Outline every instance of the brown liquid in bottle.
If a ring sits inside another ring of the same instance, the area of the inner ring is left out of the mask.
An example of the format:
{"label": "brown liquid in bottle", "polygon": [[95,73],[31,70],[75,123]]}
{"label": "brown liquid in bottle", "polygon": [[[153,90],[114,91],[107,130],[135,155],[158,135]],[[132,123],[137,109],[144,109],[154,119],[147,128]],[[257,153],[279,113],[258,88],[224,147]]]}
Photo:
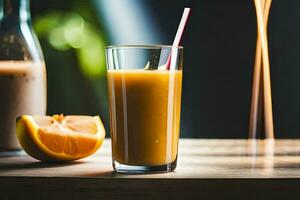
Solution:
{"label": "brown liquid in bottle", "polygon": [[20,147],[16,137],[15,128],[16,118],[21,115],[26,114],[31,114],[44,115],[46,111],[46,77],[44,63],[37,64],[37,63],[21,61],[0,61],[0,139],[0,149],[16,149]]}

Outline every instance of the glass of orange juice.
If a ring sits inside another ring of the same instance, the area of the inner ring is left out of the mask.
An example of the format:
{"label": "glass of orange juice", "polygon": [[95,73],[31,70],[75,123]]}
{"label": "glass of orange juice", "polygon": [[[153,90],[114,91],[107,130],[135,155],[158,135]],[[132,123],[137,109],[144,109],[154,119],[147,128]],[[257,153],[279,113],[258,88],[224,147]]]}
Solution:
{"label": "glass of orange juice", "polygon": [[110,117],[110,129],[112,144],[112,151],[113,167],[116,172],[127,173],[168,172],[172,171],[176,168],[177,160],[178,144],[180,129],[181,96],[182,80],[183,48],[179,46],[153,45],[122,45],[118,46],[109,46],[106,48],[107,70]]}

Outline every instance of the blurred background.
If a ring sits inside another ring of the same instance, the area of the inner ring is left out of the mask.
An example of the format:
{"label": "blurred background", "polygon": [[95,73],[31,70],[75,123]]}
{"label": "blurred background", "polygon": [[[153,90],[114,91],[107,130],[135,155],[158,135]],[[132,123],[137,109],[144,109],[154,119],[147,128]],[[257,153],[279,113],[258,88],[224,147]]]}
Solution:
{"label": "blurred background", "polygon": [[[121,44],[171,44],[173,40],[184,7],[188,6],[193,9],[182,42],[184,49],[184,69],[181,132],[181,137],[230,138],[246,138],[248,133],[252,72],[256,40],[256,19],[253,1],[227,0],[172,0],[70,0],[66,1],[56,0],[31,0],[31,8],[33,25],[41,44],[44,54],[47,68],[48,86],[48,114],[58,113],[100,115],[107,129],[109,128],[108,102],[107,95],[105,55],[104,49],[106,45]],[[300,1],[294,0],[287,1],[273,1],[270,14],[269,33],[270,56],[275,130],[275,136],[281,138],[289,138],[300,137],[300,125],[298,118],[300,111],[300,97],[299,93],[300,77],[300,39],[299,16]]]}

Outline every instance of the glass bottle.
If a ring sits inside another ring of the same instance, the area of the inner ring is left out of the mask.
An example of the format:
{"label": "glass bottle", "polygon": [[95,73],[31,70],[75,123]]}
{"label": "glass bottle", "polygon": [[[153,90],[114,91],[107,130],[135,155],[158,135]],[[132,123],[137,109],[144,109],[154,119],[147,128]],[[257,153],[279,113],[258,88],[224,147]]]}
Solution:
{"label": "glass bottle", "polygon": [[46,73],[43,55],[37,38],[32,29],[31,22],[29,0],[0,0],[0,149],[19,149],[20,147],[16,135],[16,118],[21,115],[25,114],[32,115],[44,115],[46,111]]}

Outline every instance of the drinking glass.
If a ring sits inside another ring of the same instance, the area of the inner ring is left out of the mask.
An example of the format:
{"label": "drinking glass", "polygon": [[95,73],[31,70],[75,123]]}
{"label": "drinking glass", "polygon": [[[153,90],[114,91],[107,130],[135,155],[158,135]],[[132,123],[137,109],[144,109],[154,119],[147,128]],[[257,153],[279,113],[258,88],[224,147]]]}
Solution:
{"label": "drinking glass", "polygon": [[181,94],[182,82],[183,48],[179,46],[151,45],[121,45],[106,47],[107,70],[110,116],[110,129],[112,145],[112,153],[113,167],[116,172],[131,173],[160,172],[167,172],[172,171],[176,168],[179,136],[180,130]]}

